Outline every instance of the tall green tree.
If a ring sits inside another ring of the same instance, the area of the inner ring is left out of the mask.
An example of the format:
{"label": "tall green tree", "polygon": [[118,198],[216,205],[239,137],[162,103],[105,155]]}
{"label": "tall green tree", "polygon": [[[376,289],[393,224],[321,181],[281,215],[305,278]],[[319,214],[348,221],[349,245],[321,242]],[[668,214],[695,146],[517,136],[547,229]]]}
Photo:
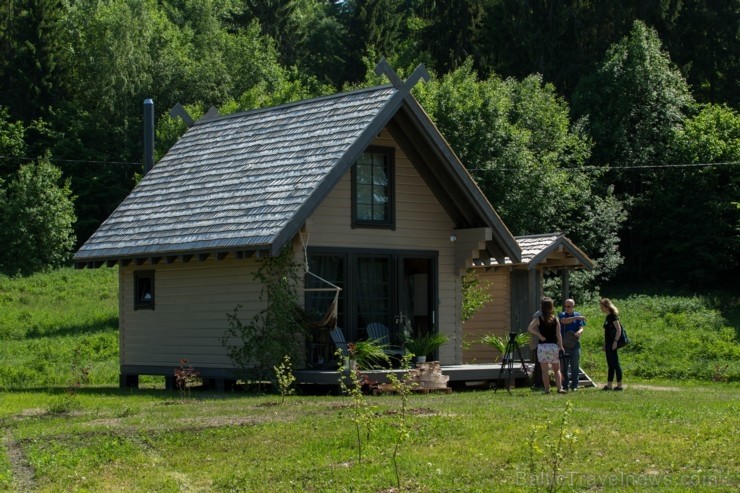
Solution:
{"label": "tall green tree", "polygon": [[683,0],[674,3],[681,5],[677,18],[663,36],[666,47],[691,86],[694,95],[700,102],[725,103],[736,109],[740,106],[740,31],[737,26],[740,21],[740,2],[733,0],[710,1],[702,0]]}
{"label": "tall green tree", "polygon": [[35,162],[22,165],[15,176],[11,179],[5,188],[0,180],[0,243],[3,247],[0,251],[0,269],[3,273],[11,275],[20,274],[26,275],[37,271],[61,266],[68,260],[75,242],[72,225],[75,220],[73,200],[68,180],[62,180],[61,171],[49,163],[48,158],[42,158]]}
{"label": "tall green tree", "polygon": [[[740,271],[740,208],[736,205],[740,198],[740,114],[726,106],[706,105],[694,116],[686,120],[683,128],[676,133],[674,143],[669,154],[671,161],[681,165],[665,169],[661,176],[661,186],[651,190],[647,199],[654,213],[644,218],[643,226],[647,256],[651,259],[646,268],[647,274],[655,278],[670,279],[682,285],[703,286],[734,286]],[[681,269],[674,268],[678,261]]]}
{"label": "tall green tree", "polygon": [[617,247],[617,231],[624,219],[624,211],[609,189],[600,186],[596,175],[583,167],[590,154],[591,144],[581,125],[571,123],[567,103],[556,95],[554,86],[543,83],[540,77],[532,76],[522,81],[502,80],[495,76],[480,81],[472,68],[472,62],[467,62],[463,67],[417,89],[419,100],[513,233],[521,235],[561,231],[578,244],[597,261],[599,268],[587,280],[610,277],[622,260]]}
{"label": "tall green tree", "polygon": [[636,21],[630,34],[610,48],[603,63],[597,71],[579,84],[574,100],[575,113],[588,117],[590,133],[595,143],[592,162],[599,165],[612,166],[618,169],[605,176],[605,181],[614,183],[619,194],[624,194],[634,200],[624,252],[634,273],[641,276],[645,267],[652,261],[646,254],[646,228],[655,212],[650,198],[655,187],[662,189],[672,186],[662,179],[663,167],[677,132],[694,103],[685,80],[662,48],[657,33],[640,21]]}
{"label": "tall green tree", "polygon": [[366,73],[366,67],[376,64],[382,56],[390,60],[395,59],[400,46],[405,27],[406,7],[404,0],[350,0],[342,3],[338,13],[341,23],[345,26],[346,38],[346,71],[344,75],[344,81],[355,83],[362,80]]}
{"label": "tall green tree", "polygon": [[541,73],[546,81],[554,83],[561,94],[570,97],[581,78],[595,69],[610,46],[629,33],[634,21],[640,19],[656,27],[661,33],[672,32],[684,2],[671,0],[624,0],[617,2],[590,0],[490,0],[480,32],[480,58],[479,67],[485,74],[492,70],[502,74],[522,78],[532,73]]}
{"label": "tall green tree", "polygon": [[630,34],[610,48],[602,64],[594,74],[587,76],[579,86],[574,98],[573,106],[577,115],[589,115],[590,132],[595,142],[593,162],[621,166],[650,166],[661,163],[675,131],[679,128],[693,101],[686,81],[664,51],[656,31],[637,20]]}
{"label": "tall green tree", "polygon": [[19,160],[25,155],[26,149],[26,145],[24,140],[25,132],[25,128],[21,121],[11,121],[7,108],[0,106],[0,179],[9,177],[17,168]]}
{"label": "tall green tree", "polygon": [[445,1],[423,2],[417,2],[415,15],[424,20],[424,25],[419,34],[420,38],[420,50],[430,54],[432,64],[431,68],[437,72],[443,74],[461,67],[468,58],[476,58],[479,54],[479,36],[484,17],[486,6],[489,2],[485,0],[462,0],[451,2]]}
{"label": "tall green tree", "polygon": [[61,0],[16,0],[5,4],[0,11],[3,15],[0,33],[0,51],[3,55],[0,65],[2,72],[0,79],[0,105],[9,108],[11,116],[27,124],[40,118],[49,118],[55,106],[66,96],[67,71],[66,54],[70,51],[64,23],[64,12]]}

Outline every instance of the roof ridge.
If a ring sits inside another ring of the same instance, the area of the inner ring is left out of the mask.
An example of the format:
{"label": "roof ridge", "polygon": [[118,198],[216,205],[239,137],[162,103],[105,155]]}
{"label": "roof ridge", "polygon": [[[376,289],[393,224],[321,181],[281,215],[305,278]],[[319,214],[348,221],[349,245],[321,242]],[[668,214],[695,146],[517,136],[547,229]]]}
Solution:
{"label": "roof ridge", "polygon": [[526,235],[515,236],[514,238],[518,240],[521,239],[538,238],[554,236],[558,237],[562,237],[564,236],[562,232],[554,232],[550,233],[542,233],[538,234]]}
{"label": "roof ridge", "polygon": [[335,99],[365,92],[371,92],[395,88],[390,83],[384,85],[367,87],[329,95],[319,96],[313,98],[305,99],[283,103],[278,105],[252,109],[206,119],[202,118],[194,122],[193,126],[201,125],[223,120],[279,110],[301,105]]}

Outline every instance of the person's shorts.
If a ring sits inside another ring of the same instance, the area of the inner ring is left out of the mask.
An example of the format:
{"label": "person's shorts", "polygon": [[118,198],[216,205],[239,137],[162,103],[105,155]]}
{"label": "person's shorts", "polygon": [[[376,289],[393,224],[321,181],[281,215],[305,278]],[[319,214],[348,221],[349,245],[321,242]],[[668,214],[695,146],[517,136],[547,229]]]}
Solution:
{"label": "person's shorts", "polygon": [[557,344],[545,343],[547,344],[539,344],[537,350],[538,359],[539,363],[560,363],[559,354],[559,349]]}

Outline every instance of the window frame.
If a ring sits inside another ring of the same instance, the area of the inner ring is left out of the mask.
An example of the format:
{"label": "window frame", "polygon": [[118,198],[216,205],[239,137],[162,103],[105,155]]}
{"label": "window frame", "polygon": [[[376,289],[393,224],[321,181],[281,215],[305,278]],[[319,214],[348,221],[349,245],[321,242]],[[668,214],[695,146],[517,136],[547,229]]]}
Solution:
{"label": "window frame", "polygon": [[370,220],[358,218],[358,183],[357,162],[352,166],[351,183],[352,187],[351,208],[352,219],[351,224],[351,228],[365,228],[388,229],[395,230],[396,226],[395,219],[396,200],[395,199],[395,148],[391,147],[375,146],[370,146],[363,152],[363,156],[367,154],[379,154],[384,156],[387,176],[386,195],[388,201],[387,206],[387,216],[382,220]]}
{"label": "window frame", "polygon": [[[134,305],[134,310],[155,310],[155,270],[142,270],[140,271],[134,271],[133,297]],[[143,301],[139,296],[140,290],[140,284],[144,281],[148,281],[151,286],[151,300],[147,301]]]}

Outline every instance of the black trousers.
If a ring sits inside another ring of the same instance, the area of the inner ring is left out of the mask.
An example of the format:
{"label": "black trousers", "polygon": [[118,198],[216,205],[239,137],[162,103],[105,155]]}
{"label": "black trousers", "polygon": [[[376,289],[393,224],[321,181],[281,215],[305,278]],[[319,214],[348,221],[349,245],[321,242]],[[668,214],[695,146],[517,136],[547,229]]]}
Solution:
{"label": "black trousers", "polygon": [[607,348],[605,352],[608,368],[608,382],[611,383],[614,381],[615,374],[617,382],[622,382],[622,371],[618,355],[618,350],[612,350],[611,348]]}

